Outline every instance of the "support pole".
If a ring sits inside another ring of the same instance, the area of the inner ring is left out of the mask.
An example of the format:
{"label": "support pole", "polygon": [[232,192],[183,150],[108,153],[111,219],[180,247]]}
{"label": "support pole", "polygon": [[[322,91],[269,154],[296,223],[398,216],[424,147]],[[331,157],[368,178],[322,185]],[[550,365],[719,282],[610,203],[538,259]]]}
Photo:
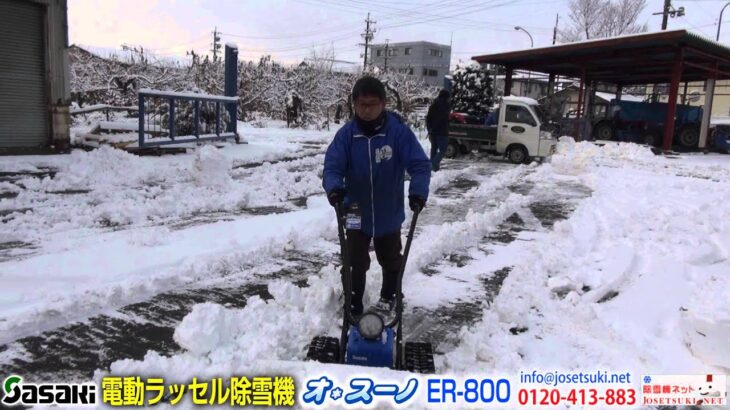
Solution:
{"label": "support pole", "polygon": [[221,115],[221,103],[218,101],[215,102],[216,118],[216,125],[215,132],[217,136],[220,136],[221,131],[220,128],[221,123],[220,119]]}
{"label": "support pole", "polygon": [[581,77],[578,94],[578,99],[576,113],[576,119],[580,119],[582,115],[582,111],[583,101],[585,83],[584,81],[584,77]]}
{"label": "support pole", "polygon": [[707,151],[707,135],[710,124],[715,88],[715,79],[708,79],[706,87],[705,101],[703,107],[703,112],[700,131],[699,142],[698,147],[703,150]]}
{"label": "support pole", "polygon": [[511,95],[513,70],[511,67],[507,67],[505,75],[504,92],[503,96],[507,96]]}
{"label": "support pole", "polygon": [[665,122],[663,141],[662,147],[664,152],[670,151],[672,146],[674,132],[676,111],[677,101],[678,97],[679,85],[681,79],[682,67],[682,62],[683,58],[680,56],[675,61],[673,65],[668,101],[667,112]]}
{"label": "support pole", "polygon": [[138,142],[139,148],[143,148],[144,143],[145,120],[144,122],[145,115],[145,109],[144,96],[138,94]]}
{"label": "support pole", "polygon": [[591,124],[593,120],[594,102],[594,95],[596,86],[594,81],[589,81],[586,88],[585,106],[584,113],[584,122],[582,127],[581,140],[591,140]]}
{"label": "support pole", "polygon": [[175,139],[176,129],[175,131],[176,109],[176,102],[174,98],[168,98],[169,106],[168,124],[169,132],[169,137],[172,141]]}
{"label": "support pole", "polygon": [[[224,91],[226,96],[233,97],[237,97],[237,88],[238,82],[237,78],[238,68],[238,50],[236,46],[231,44],[226,44],[225,49],[225,78]],[[237,133],[237,103],[233,102],[234,103],[227,103],[226,108],[230,118],[230,121],[226,127],[226,131],[229,132]],[[238,142],[238,137],[236,133],[236,139]]]}
{"label": "support pole", "polygon": [[576,138],[580,139],[581,135],[580,135],[582,128],[580,125],[581,123],[582,112],[584,92],[585,81],[585,77],[583,74],[581,77],[578,94],[578,99],[576,111],[576,120],[574,128],[574,133]]}
{"label": "support pole", "polygon": [[554,91],[555,85],[555,74],[549,74],[548,80],[548,84],[547,95],[550,96],[554,94],[555,90]]}
{"label": "support pole", "polygon": [[194,130],[196,138],[199,138],[200,132],[200,101],[195,99],[194,104],[194,123],[195,121]]}

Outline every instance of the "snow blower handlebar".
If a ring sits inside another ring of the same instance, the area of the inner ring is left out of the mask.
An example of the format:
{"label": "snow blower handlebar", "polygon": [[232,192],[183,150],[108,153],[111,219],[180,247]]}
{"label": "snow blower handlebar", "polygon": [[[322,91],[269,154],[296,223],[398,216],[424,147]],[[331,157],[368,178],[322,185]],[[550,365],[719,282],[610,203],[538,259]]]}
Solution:
{"label": "snow blower handlebar", "polygon": [[396,339],[396,356],[394,366],[397,369],[404,369],[404,359],[403,361],[404,351],[402,325],[403,304],[402,285],[403,277],[408,258],[411,245],[414,235],[414,233],[418,218],[422,208],[417,208],[413,213],[411,222],[404,250],[402,262],[397,281],[396,296],[396,306],[395,304],[396,313],[395,318],[386,326],[392,327],[397,324]]}
{"label": "snow blower handlebar", "polygon": [[396,323],[400,323],[403,308],[402,293],[402,282],[405,269],[407,262],[412,241],[418,217],[421,211],[421,208],[417,208],[413,213],[405,245],[402,262],[399,272],[397,281],[396,298],[396,316],[391,322],[387,324],[387,327],[393,327]]}
{"label": "snow blower handlebar", "polygon": [[344,308],[345,314],[345,319],[348,324],[357,324],[351,312],[352,281],[349,250],[347,246],[344,222],[344,203],[341,201],[335,204],[335,208],[337,219],[338,231],[340,246],[341,247],[340,252],[342,261],[342,270],[344,290],[344,296],[345,304]]}
{"label": "snow blower handlebar", "polygon": [[[339,358],[340,363],[345,363],[348,332],[350,325],[358,325],[351,311],[352,281],[349,250],[347,246],[345,234],[343,201],[338,201],[334,207],[336,212],[339,238],[341,250],[342,268],[344,291],[344,314],[340,344],[340,353]],[[397,325],[396,340],[396,354],[395,369],[403,369],[403,356],[402,319],[403,308],[402,281],[410,250],[418,217],[423,208],[418,208],[413,213],[406,242],[404,249],[403,258],[398,276],[396,294],[396,314],[394,318],[387,326],[391,328]]]}

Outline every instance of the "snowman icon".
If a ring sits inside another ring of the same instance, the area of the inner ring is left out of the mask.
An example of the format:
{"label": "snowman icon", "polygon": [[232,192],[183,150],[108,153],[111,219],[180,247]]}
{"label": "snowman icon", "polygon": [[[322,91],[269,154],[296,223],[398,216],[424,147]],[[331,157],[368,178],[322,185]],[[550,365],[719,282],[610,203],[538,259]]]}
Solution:
{"label": "snowman icon", "polygon": [[699,386],[698,391],[700,398],[695,404],[698,405],[702,405],[706,398],[712,398],[721,397],[721,393],[717,386],[713,387],[713,375],[706,375],[706,381]]}

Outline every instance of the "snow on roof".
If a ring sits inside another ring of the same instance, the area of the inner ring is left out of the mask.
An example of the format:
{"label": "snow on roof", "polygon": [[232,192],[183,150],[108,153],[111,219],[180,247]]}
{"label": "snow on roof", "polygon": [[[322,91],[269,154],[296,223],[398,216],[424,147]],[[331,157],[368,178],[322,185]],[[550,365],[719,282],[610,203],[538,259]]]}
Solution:
{"label": "snow on roof", "polygon": [[[596,97],[600,98],[606,101],[606,102],[610,102],[616,98],[616,94],[604,92],[595,92]],[[645,100],[641,97],[628,94],[622,94],[621,99],[623,101],[638,102],[642,102]]]}
{"label": "snow on roof", "polygon": [[149,89],[146,88],[138,90],[140,94],[144,94],[156,96],[170,97],[191,98],[202,98],[206,99],[230,102],[237,102],[239,97],[231,97],[219,95],[215,95],[199,93],[189,92],[178,92],[159,90]]}
{"label": "snow on roof", "polygon": [[[531,81],[539,82],[540,81],[545,82],[549,82],[549,77],[542,73],[534,72],[530,74],[524,73],[514,73],[512,76],[512,81],[517,80],[528,79]],[[573,83],[575,80],[562,77],[562,78],[555,79],[555,83]],[[506,76],[505,74],[495,76],[497,79],[504,80]]]}
{"label": "snow on roof", "polygon": [[234,49],[238,49],[238,47],[235,43],[229,42],[225,44],[226,46]]}
{"label": "snow on roof", "polygon": [[538,104],[537,100],[528,97],[510,96],[505,96],[504,98],[503,96],[503,101],[521,103],[529,105],[538,105]]}
{"label": "snow on roof", "polygon": [[[688,33],[688,31],[683,29],[678,30],[656,31],[641,33],[629,33],[616,36],[599,38],[590,39],[572,42],[560,43],[552,45],[527,49],[533,52],[547,49],[560,48],[566,46],[573,46],[583,44],[588,44],[617,39],[626,38],[646,37],[656,35],[660,33],[679,33],[681,32]],[[507,51],[504,53],[509,53],[519,51],[527,51],[523,49],[517,50]],[[475,59],[481,55],[477,55],[473,57]]]}

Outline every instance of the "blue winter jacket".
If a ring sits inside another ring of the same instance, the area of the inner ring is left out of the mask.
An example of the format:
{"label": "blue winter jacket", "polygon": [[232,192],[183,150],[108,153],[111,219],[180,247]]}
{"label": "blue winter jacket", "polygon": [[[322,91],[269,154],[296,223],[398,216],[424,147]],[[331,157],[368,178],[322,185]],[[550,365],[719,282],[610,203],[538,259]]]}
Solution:
{"label": "blue winter jacket", "polygon": [[362,231],[372,237],[379,237],[399,231],[405,218],[404,207],[404,172],[407,171],[411,177],[408,195],[417,195],[427,199],[429,190],[431,163],[414,134],[396,113],[386,112],[386,119],[382,130],[377,134],[368,138],[362,132],[354,119],[345,124],[337,133],[328,148],[325,157],[323,177],[323,187],[328,194],[335,189],[346,189],[345,207],[356,201],[359,205],[362,215]]}

